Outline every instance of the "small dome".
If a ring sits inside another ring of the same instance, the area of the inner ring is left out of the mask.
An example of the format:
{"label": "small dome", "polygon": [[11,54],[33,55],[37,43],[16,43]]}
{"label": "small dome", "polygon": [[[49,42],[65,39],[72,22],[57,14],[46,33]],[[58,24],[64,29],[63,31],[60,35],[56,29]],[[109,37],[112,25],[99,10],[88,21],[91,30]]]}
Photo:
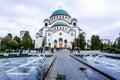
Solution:
{"label": "small dome", "polygon": [[67,11],[61,9],[57,9],[59,10],[54,11],[51,16],[60,15],[69,15]]}
{"label": "small dome", "polygon": [[66,26],[68,25],[64,22],[56,22],[56,24],[55,22],[53,26]]}
{"label": "small dome", "polygon": [[77,19],[75,18],[73,18],[72,21],[77,21]]}
{"label": "small dome", "polygon": [[37,32],[36,35],[39,35],[41,33]]}
{"label": "small dome", "polygon": [[44,19],[44,23],[46,21],[49,21],[49,19]]}

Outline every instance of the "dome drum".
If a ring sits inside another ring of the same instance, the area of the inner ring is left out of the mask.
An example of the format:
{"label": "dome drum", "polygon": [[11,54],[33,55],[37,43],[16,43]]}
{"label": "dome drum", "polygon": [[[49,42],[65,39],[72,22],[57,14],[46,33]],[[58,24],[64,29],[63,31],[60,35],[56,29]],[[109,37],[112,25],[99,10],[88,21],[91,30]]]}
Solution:
{"label": "dome drum", "polygon": [[60,15],[62,14],[58,15],[52,16],[50,18],[51,20],[56,19],[71,19],[71,17],[67,15]]}
{"label": "dome drum", "polygon": [[63,22],[55,22],[53,26],[68,26],[67,23]]}

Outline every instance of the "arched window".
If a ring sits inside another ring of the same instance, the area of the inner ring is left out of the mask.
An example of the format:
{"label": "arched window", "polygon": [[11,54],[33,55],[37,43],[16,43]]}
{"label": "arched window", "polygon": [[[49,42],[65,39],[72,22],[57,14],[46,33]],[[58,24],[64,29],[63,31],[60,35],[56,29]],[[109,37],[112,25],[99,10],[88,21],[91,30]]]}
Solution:
{"label": "arched window", "polygon": [[59,38],[59,42],[63,42],[63,39],[61,38]]}
{"label": "arched window", "polygon": [[76,23],[74,21],[73,26],[76,26]]}
{"label": "arched window", "polygon": [[51,43],[47,44],[50,46],[51,46]]}
{"label": "arched window", "polygon": [[45,26],[48,26],[47,22],[46,24],[45,22]]}
{"label": "arched window", "polygon": [[67,40],[64,40],[64,43],[67,43]]}
{"label": "arched window", "polygon": [[50,36],[50,33],[48,33],[48,36]]}
{"label": "arched window", "polygon": [[64,18],[64,16],[61,17]]}
{"label": "arched window", "polygon": [[54,43],[57,43],[57,40],[54,40]]}
{"label": "arched window", "polygon": [[38,39],[38,36],[35,37]]}
{"label": "arched window", "polygon": [[61,14],[60,17],[61,19]]}
{"label": "arched window", "polygon": [[71,32],[71,36],[73,36],[73,32]]}

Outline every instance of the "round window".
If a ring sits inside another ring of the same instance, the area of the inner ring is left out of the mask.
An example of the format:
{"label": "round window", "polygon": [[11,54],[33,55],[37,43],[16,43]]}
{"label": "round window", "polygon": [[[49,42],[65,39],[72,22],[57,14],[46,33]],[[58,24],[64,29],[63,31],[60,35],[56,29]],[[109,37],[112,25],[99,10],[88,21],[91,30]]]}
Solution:
{"label": "round window", "polygon": [[62,35],[62,33],[59,33],[59,35]]}

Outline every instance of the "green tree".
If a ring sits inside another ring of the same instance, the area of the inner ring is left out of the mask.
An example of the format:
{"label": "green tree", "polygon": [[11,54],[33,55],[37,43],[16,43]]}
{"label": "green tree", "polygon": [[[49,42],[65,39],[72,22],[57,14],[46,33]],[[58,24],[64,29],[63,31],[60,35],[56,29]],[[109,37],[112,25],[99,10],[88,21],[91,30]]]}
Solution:
{"label": "green tree", "polygon": [[86,43],[84,33],[80,33],[82,34],[79,34],[78,38],[74,40],[77,42],[78,47],[80,47],[80,49],[84,50],[86,45]]}
{"label": "green tree", "polygon": [[13,37],[11,33],[7,34],[7,36],[9,36],[12,40]]}
{"label": "green tree", "polygon": [[100,45],[100,50],[103,50],[104,48],[104,44],[102,42]]}
{"label": "green tree", "polygon": [[117,48],[120,49],[120,38],[118,39]]}
{"label": "green tree", "polygon": [[92,35],[91,40],[91,48],[92,50],[96,50],[100,49],[101,41],[98,35]]}
{"label": "green tree", "polygon": [[16,40],[18,44],[18,48],[20,48],[20,44],[21,40],[20,37],[16,36],[15,35],[14,40]]}
{"label": "green tree", "polygon": [[32,47],[33,43],[32,45],[32,40],[29,34],[29,32],[26,32],[22,38],[22,40],[20,44],[21,44],[21,47],[22,45],[24,49],[28,49]]}
{"label": "green tree", "polygon": [[11,49],[17,49],[18,47],[18,42],[15,40],[11,40],[10,43]]}
{"label": "green tree", "polygon": [[111,48],[110,47],[110,45],[105,43],[103,45],[103,49]]}
{"label": "green tree", "polygon": [[12,39],[12,35],[9,33],[4,39],[3,37],[2,44],[2,45],[7,46],[5,47],[10,49],[11,48],[10,43]]}

